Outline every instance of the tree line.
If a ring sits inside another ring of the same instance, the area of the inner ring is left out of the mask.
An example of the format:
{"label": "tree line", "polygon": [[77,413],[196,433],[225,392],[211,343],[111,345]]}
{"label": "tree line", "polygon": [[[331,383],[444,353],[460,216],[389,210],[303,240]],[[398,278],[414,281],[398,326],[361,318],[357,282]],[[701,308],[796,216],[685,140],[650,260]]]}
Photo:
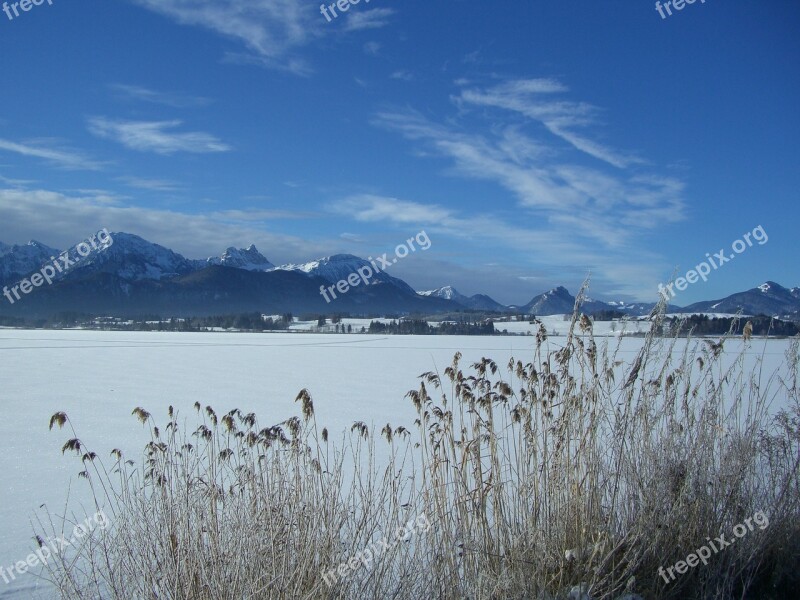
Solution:
{"label": "tree line", "polygon": [[421,335],[493,335],[497,333],[491,320],[483,322],[451,322],[445,321],[433,326],[423,320],[414,319],[408,320],[393,321],[386,323],[372,320],[367,333],[380,334]]}

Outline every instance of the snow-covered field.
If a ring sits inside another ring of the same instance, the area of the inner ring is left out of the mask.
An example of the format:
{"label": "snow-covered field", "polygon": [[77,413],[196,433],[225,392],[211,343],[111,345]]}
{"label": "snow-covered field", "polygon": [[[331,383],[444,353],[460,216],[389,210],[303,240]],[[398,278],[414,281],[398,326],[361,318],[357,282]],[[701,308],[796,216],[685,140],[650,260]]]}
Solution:
{"label": "snow-covered field", "polygon": [[[328,427],[333,436],[358,420],[377,425],[411,425],[415,416],[410,401],[402,398],[408,390],[418,386],[418,374],[432,370],[444,371],[456,351],[462,351],[464,366],[487,355],[504,367],[511,355],[526,362],[536,341],[531,337],[389,336],[309,334],[169,333],[75,331],[36,331],[0,329],[0,374],[3,417],[0,421],[4,481],[0,495],[0,565],[7,567],[25,558],[33,547],[31,520],[43,504],[61,515],[70,485],[73,497],[86,500],[86,480],[76,478],[82,467],[72,452],[62,457],[61,447],[70,434],[67,430],[48,431],[48,420],[55,411],[65,410],[87,448],[106,458],[113,447],[137,456],[148,438],[141,424],[130,414],[133,408],[141,405],[163,423],[169,404],[188,417],[195,401],[213,406],[219,413],[235,408],[256,413],[262,426],[275,424],[300,412],[293,399],[303,387],[310,389],[319,423]],[[763,356],[767,373],[781,365],[789,341],[754,341],[748,351],[748,364]],[[28,598],[37,596],[35,575],[26,574],[7,585],[0,575],[0,598]],[[631,361],[641,345],[641,339],[623,339],[620,359]],[[520,332],[535,329],[526,323],[503,323],[497,328]],[[563,335],[569,324],[553,319],[552,326]],[[726,345],[726,351],[735,352],[742,346],[738,341]],[[548,342],[554,350],[564,341],[554,336]],[[87,504],[82,517],[96,513],[94,507]]]}

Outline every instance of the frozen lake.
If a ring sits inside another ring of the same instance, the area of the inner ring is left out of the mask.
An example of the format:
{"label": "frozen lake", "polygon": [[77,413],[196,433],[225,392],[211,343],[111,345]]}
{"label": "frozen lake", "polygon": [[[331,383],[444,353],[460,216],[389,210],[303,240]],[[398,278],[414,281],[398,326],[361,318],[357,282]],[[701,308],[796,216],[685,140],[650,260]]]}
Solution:
{"label": "frozen lake", "polygon": [[[165,424],[167,406],[172,405],[183,415],[191,418],[195,401],[213,406],[219,415],[234,408],[256,413],[262,426],[273,425],[300,412],[293,399],[302,388],[308,388],[313,398],[318,423],[329,428],[332,438],[358,420],[381,427],[386,424],[411,426],[416,415],[406,392],[419,386],[418,374],[435,369],[441,372],[451,363],[454,353],[460,350],[464,367],[485,356],[494,359],[503,371],[511,355],[527,363],[536,340],[531,337],[387,336],[306,334],[172,333],[74,331],[37,331],[0,329],[0,375],[3,412],[0,435],[4,459],[2,497],[0,504],[0,565],[9,566],[27,556],[33,547],[31,521],[42,503],[61,515],[69,487],[77,498],[85,498],[86,480],[76,478],[82,466],[73,453],[61,454],[62,445],[70,435],[68,429],[48,431],[49,417],[57,411],[66,411],[87,449],[95,451],[110,465],[109,450],[119,448],[135,459],[150,437],[130,412],[138,405],[151,412],[159,423]],[[790,342],[754,340],[747,352],[747,362],[752,365],[763,355],[767,373],[780,366]],[[8,584],[0,577],[0,599],[37,597],[36,575],[26,574]],[[624,339],[620,358],[630,363],[641,346],[641,339]],[[742,341],[727,342],[726,354],[739,352]],[[561,347],[562,338],[549,338],[550,349]],[[83,516],[95,514],[94,507],[87,504]]]}

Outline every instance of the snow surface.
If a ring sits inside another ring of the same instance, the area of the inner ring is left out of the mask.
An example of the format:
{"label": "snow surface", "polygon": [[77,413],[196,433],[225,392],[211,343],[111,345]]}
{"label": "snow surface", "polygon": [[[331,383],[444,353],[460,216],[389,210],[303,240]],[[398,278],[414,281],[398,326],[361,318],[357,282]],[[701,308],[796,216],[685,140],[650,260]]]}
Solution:
{"label": "snow surface", "polygon": [[[294,399],[302,388],[310,389],[319,425],[328,427],[334,440],[357,419],[379,428],[386,424],[412,426],[415,414],[404,393],[419,386],[418,374],[432,370],[442,372],[459,350],[465,367],[485,356],[504,366],[511,356],[528,361],[536,340],[530,337],[402,336],[338,335],[303,333],[205,333],[61,331],[0,329],[0,376],[4,414],[0,422],[4,477],[0,507],[0,565],[8,566],[26,557],[34,547],[32,521],[45,503],[53,513],[63,514],[69,488],[72,509],[81,519],[96,512],[88,500],[86,480],[76,477],[82,466],[73,453],[62,456],[61,447],[72,434],[68,429],[48,431],[49,416],[58,411],[65,410],[86,448],[95,452],[110,465],[109,452],[115,447],[137,460],[150,436],[130,412],[137,406],[145,407],[163,425],[170,404],[191,422],[194,401],[212,405],[219,414],[235,408],[256,413],[262,426],[275,424],[300,413]],[[782,365],[788,340],[758,341],[749,348],[746,363],[751,367],[762,354],[766,373]],[[0,578],[0,599],[46,597],[44,585],[30,572],[8,585]],[[631,363],[640,347],[641,338],[623,338],[620,358]],[[543,319],[546,327],[564,334],[569,324],[552,317]],[[501,329],[535,331],[536,325],[514,322],[498,324]],[[726,345],[726,355],[736,353],[742,342],[734,341]],[[552,350],[561,346],[564,338],[552,337],[547,342]],[[611,323],[594,325],[612,335]],[[348,320],[344,323],[366,323],[370,320]]]}

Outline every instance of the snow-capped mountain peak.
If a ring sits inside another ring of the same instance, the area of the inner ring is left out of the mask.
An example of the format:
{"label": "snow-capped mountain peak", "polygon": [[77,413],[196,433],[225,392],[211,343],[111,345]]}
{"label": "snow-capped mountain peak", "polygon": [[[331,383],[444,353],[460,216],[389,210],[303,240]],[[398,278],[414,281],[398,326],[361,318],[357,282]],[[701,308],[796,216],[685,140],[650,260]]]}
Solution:
{"label": "snow-capped mountain peak", "polygon": [[327,280],[334,282],[346,277],[349,273],[353,272],[358,268],[370,264],[365,260],[354,255],[346,254],[337,254],[331,256],[325,257],[305,263],[297,264],[288,264],[275,267],[279,270],[298,271],[311,275],[316,275],[322,277]]}
{"label": "snow-capped mountain peak", "polygon": [[228,247],[220,257],[211,257],[206,260],[208,265],[217,265],[242,269],[250,271],[266,271],[276,268],[273,264],[257,250],[256,246],[252,244],[245,249],[238,249],[234,247]]}
{"label": "snow-capped mountain peak", "polygon": [[48,246],[36,240],[30,240],[25,246],[14,246],[8,249],[10,250],[19,249],[25,249],[34,254],[49,254],[52,256],[59,254],[60,250]]}
{"label": "snow-capped mountain peak", "polygon": [[427,297],[436,297],[448,300],[452,300],[467,299],[467,297],[458,292],[456,289],[451,286],[445,286],[438,289],[418,292],[419,295]]}
{"label": "snow-capped mountain peak", "polygon": [[[109,233],[112,241],[108,246],[96,250],[88,257],[82,260],[75,268],[83,273],[92,272],[112,273],[127,281],[144,280],[157,280],[190,273],[198,269],[198,261],[191,261],[167,248],[148,241],[136,235],[122,232]],[[70,250],[70,256],[74,251]]]}
{"label": "snow-capped mountain peak", "polygon": [[0,256],[2,260],[0,264],[0,280],[6,280],[23,277],[41,269],[43,265],[52,262],[51,257],[59,255],[60,251],[32,239],[25,245],[3,246],[0,250]]}
{"label": "snow-capped mountain peak", "polygon": [[357,273],[359,269],[369,268],[371,283],[381,282],[390,284],[412,294],[417,294],[410,286],[400,279],[391,276],[384,271],[375,272],[374,265],[366,260],[352,254],[338,254],[301,264],[289,264],[278,266],[275,270],[295,271],[304,273],[310,276],[318,276],[331,283],[336,283],[347,278],[351,273]]}
{"label": "snow-capped mountain peak", "polygon": [[490,297],[482,294],[476,294],[470,297],[465,296],[459,292],[452,286],[445,286],[438,289],[418,292],[419,296],[438,298],[452,301],[466,308],[476,310],[505,311],[508,307],[501,305]]}
{"label": "snow-capped mountain peak", "polygon": [[800,307],[797,294],[773,281],[767,281],[756,287],[745,291],[732,294],[724,298],[714,301],[702,301],[683,308],[685,312],[715,312],[733,314],[740,311],[746,314],[757,315],[761,314],[782,317],[797,317]]}
{"label": "snow-capped mountain peak", "polygon": [[545,297],[556,296],[570,296],[569,291],[563,286],[559,286],[554,288],[543,294]]}

